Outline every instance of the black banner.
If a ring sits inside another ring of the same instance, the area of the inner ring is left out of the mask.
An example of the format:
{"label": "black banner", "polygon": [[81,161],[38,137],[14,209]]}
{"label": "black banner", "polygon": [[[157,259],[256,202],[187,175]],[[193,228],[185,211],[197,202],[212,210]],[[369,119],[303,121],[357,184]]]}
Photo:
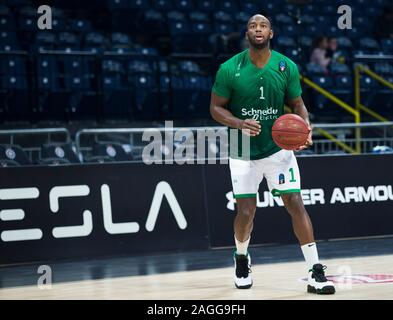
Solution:
{"label": "black banner", "polygon": [[[173,250],[205,249],[212,247],[233,246],[233,222],[236,212],[236,204],[233,198],[229,169],[228,165],[213,164],[207,165],[154,165],[120,163],[114,164],[80,165],[45,167],[12,167],[0,169],[0,264],[43,261],[72,258],[89,258],[110,255],[148,253]],[[298,158],[302,181],[303,200],[313,223],[316,240],[393,234],[393,155],[369,155],[365,156],[349,156]],[[290,216],[280,204],[280,198],[273,198],[267,190],[266,181],[260,187],[257,211],[251,244],[284,243],[297,241],[293,233]]]}
{"label": "black banner", "polygon": [[[202,166],[184,166],[129,164],[102,164],[90,165],[48,167],[0,168],[1,186],[0,194],[1,212],[0,232],[1,236],[0,263],[29,262],[34,261],[82,257],[155,252],[169,250],[201,249],[208,247],[206,210],[205,209]],[[16,209],[20,211],[7,212],[6,209]],[[16,234],[21,229],[26,230]],[[30,199],[21,198],[34,197]]]}
{"label": "black banner", "polygon": [[[311,157],[299,157],[298,162],[301,174],[301,181],[303,201],[313,223],[315,239],[320,240],[327,239],[384,235],[393,234],[393,155],[365,155],[361,156]],[[233,220],[235,216],[236,208],[232,193],[229,166],[222,166],[216,167],[206,166],[207,190],[209,217],[209,230],[211,247],[233,246]],[[255,219],[251,243],[256,244],[297,242],[292,230],[291,219],[284,207],[276,203],[281,199],[270,196],[265,180],[260,186],[258,206]]]}

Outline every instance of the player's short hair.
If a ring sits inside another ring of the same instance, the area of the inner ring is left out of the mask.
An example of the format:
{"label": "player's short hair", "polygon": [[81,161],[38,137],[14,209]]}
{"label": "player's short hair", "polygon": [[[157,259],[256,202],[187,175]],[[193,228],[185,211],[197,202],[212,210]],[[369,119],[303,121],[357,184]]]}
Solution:
{"label": "player's short hair", "polygon": [[[269,15],[262,13],[258,13],[254,15],[249,18],[250,20],[251,18],[252,17],[256,15],[261,15],[263,16],[269,21],[271,29],[273,29],[273,26],[272,19]],[[249,20],[248,19],[247,26],[247,30],[248,28]]]}

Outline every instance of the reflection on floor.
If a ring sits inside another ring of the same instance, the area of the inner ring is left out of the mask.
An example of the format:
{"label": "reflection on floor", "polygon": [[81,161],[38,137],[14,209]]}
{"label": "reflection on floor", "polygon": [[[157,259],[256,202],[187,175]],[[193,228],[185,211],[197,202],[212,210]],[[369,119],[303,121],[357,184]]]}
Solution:
{"label": "reflection on floor", "polygon": [[[322,297],[305,293],[306,283],[302,281],[306,274],[306,268],[299,245],[253,246],[250,250],[253,260],[252,274],[254,279],[254,287],[250,290],[235,290],[232,282],[233,266],[232,255],[234,249],[226,249],[181,253],[172,253],[144,256],[107,258],[94,260],[42,263],[50,266],[52,271],[52,290],[40,290],[37,285],[39,264],[0,267],[0,299],[216,299],[313,299]],[[327,275],[337,275],[337,294],[323,299],[393,299],[393,282],[389,282],[388,277],[382,277],[385,281],[376,281],[372,275],[380,274],[393,275],[393,238],[318,242],[318,248],[322,262],[328,266]],[[341,281],[344,274],[348,280]]]}

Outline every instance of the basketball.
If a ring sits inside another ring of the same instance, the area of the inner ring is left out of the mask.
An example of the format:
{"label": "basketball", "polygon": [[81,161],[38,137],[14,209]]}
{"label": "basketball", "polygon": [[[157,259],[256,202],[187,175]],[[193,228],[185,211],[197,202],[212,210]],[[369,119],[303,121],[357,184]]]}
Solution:
{"label": "basketball", "polygon": [[274,123],[272,129],[272,137],[274,141],[277,145],[283,149],[290,150],[294,150],[303,145],[304,145],[307,140],[310,131],[307,124],[304,119],[299,116],[295,114],[286,114],[279,117]]}

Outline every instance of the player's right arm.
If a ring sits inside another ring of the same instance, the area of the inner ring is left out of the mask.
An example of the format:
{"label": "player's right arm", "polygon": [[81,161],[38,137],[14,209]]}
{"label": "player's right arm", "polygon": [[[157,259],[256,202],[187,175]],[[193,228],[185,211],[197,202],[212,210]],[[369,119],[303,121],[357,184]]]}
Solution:
{"label": "player's right arm", "polygon": [[251,136],[255,136],[259,134],[261,128],[259,123],[255,120],[251,119],[247,119],[243,120],[236,117],[228,110],[227,106],[229,102],[232,93],[231,80],[231,74],[229,70],[221,65],[216,75],[215,82],[212,89],[210,105],[210,112],[213,119],[222,124],[231,128],[241,129],[243,133]]}
{"label": "player's right arm", "polygon": [[244,133],[251,136],[255,136],[259,134],[261,129],[260,124],[256,120],[252,119],[247,119],[243,120],[236,117],[229,111],[226,107],[229,102],[229,99],[224,97],[219,96],[213,92],[211,94],[210,111],[212,118],[218,122],[228,127],[233,128],[240,129]]}

